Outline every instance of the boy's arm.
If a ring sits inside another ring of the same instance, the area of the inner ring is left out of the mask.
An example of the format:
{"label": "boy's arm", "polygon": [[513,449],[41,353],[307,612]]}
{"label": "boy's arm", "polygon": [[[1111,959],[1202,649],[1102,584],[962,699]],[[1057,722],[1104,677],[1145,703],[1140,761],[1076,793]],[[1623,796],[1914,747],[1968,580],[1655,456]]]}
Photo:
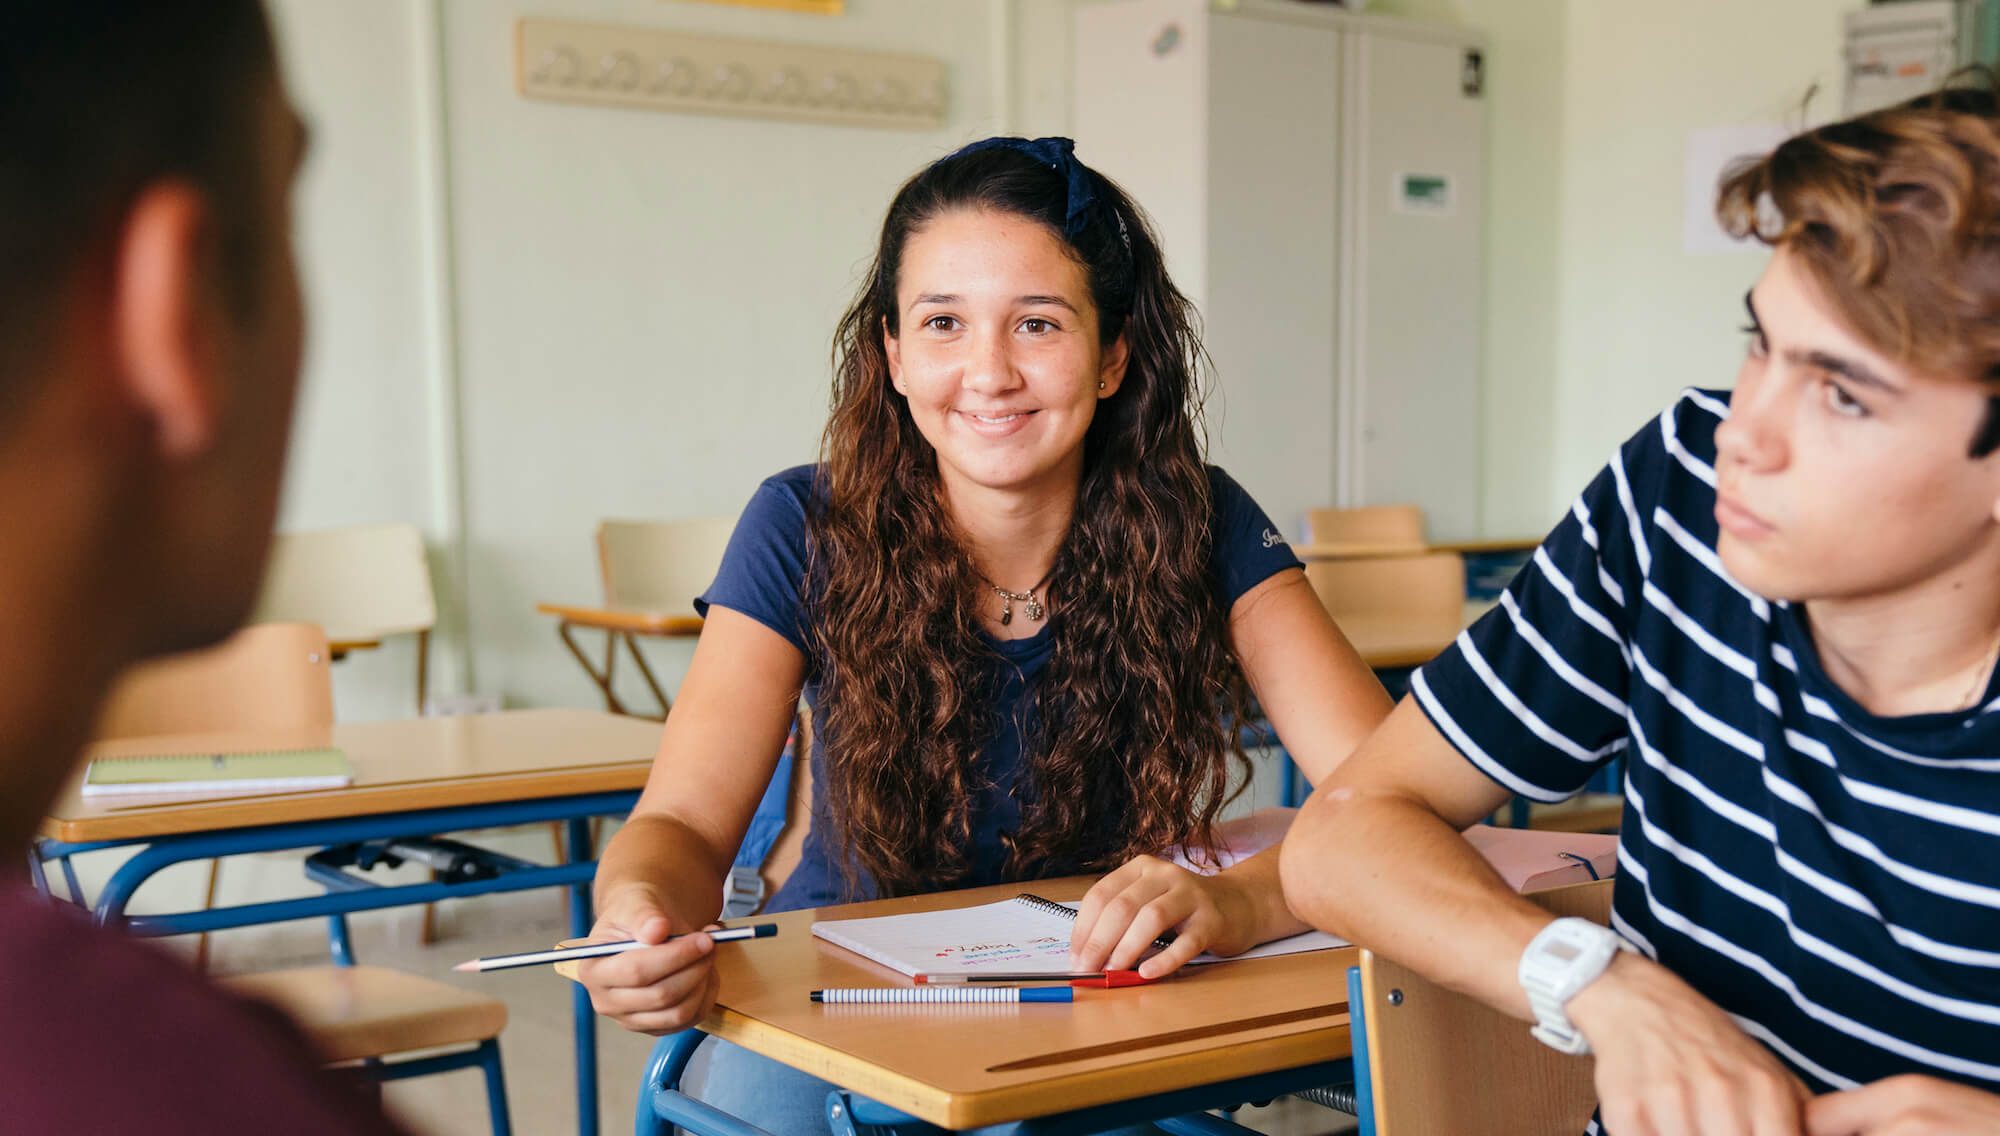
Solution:
{"label": "boy's arm", "polygon": [[[1509,794],[1462,757],[1412,699],[1404,699],[1377,734],[1341,765],[1305,805],[1283,848],[1281,867],[1287,902],[1308,922],[1378,951],[1448,986],[1525,1020],[1533,1016],[1516,974],[1523,951],[1553,916],[1514,893],[1457,832],[1501,806]],[[1606,1128],[1613,1132],[1799,1134],[1804,1089],[1766,1050],[1743,1033],[1732,1019],[1667,970],[1640,956],[1622,952],[1605,972],[1568,1002],[1567,1013],[1598,1055],[1596,1078]]]}
{"label": "boy's arm", "polygon": [[1811,1136],[1949,1136],[1953,1133],[2000,1132],[2000,1096],[1967,1086],[1922,1075],[1901,1075],[1851,1090],[1815,1098],[1807,1108],[1807,1129]]}

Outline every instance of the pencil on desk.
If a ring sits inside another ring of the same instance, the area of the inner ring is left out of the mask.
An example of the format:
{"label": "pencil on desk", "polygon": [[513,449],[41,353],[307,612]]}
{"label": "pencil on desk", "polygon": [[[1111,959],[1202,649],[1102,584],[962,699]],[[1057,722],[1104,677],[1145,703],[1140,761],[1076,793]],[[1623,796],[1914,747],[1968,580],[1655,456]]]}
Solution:
{"label": "pencil on desk", "polygon": [[956,985],[990,983],[1062,983],[1081,988],[1115,988],[1149,984],[1152,980],[1141,976],[1137,970],[1112,970],[1100,972],[1053,973],[1019,972],[1003,972],[968,974],[917,974],[913,980],[920,985]]}
{"label": "pencil on desk", "polygon": [[[636,940],[622,940],[526,953],[478,958],[457,965],[452,969],[463,972],[480,972],[609,956],[653,945]],[[703,932],[716,942],[728,942],[775,936],[778,932],[777,924],[765,923],[748,926]],[[664,940],[669,942],[686,936],[676,935]]]}

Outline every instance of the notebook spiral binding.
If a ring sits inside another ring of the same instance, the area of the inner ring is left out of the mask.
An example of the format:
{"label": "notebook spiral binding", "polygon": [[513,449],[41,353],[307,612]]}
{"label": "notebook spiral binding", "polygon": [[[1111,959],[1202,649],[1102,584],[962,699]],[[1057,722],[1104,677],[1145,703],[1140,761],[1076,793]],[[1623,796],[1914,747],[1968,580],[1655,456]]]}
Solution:
{"label": "notebook spiral binding", "polygon": [[1023,893],[1016,896],[1015,900],[1048,914],[1055,915],[1071,921],[1076,919],[1077,911],[1065,905],[1035,895]]}
{"label": "notebook spiral binding", "polygon": [[[1043,912],[1059,916],[1073,922],[1077,917],[1078,911],[1067,906],[1033,894],[1021,893],[1013,898],[1018,901]],[[1156,949],[1164,950],[1172,946],[1176,936],[1173,931],[1165,931],[1151,942]]]}

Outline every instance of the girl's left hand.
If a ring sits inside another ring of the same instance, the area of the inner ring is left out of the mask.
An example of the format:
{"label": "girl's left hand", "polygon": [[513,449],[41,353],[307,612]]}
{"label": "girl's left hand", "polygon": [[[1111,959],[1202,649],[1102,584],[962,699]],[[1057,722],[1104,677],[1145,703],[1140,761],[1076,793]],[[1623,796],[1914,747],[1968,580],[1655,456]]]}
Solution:
{"label": "girl's left hand", "polygon": [[[1255,905],[1228,876],[1202,876],[1156,856],[1139,856],[1098,881],[1083,898],[1072,935],[1071,965],[1079,971],[1136,968],[1147,980],[1164,977],[1206,950],[1225,955],[1238,953],[1256,944]],[[1175,935],[1172,946],[1141,962],[1156,938],[1171,930]]]}

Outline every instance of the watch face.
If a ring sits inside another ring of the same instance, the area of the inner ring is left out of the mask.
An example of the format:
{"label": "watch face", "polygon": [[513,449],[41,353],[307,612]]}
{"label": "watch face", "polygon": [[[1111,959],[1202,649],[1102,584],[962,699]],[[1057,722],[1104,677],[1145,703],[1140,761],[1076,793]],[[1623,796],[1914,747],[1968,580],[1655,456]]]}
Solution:
{"label": "watch face", "polygon": [[1548,954],[1558,960],[1565,963],[1573,961],[1579,957],[1581,953],[1577,945],[1571,943],[1558,941],[1550,944],[1546,949]]}

